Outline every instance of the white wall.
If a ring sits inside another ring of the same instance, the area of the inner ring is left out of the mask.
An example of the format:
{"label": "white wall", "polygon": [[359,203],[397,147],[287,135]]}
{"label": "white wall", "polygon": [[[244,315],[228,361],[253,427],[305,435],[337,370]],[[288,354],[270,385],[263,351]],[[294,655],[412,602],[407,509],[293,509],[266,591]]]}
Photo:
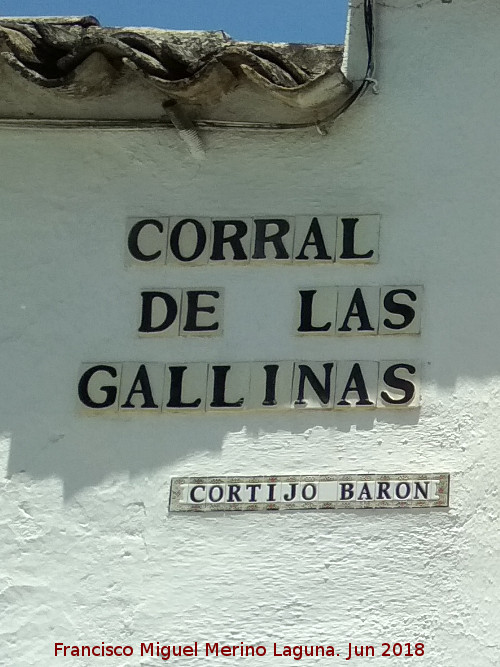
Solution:
{"label": "white wall", "polygon": [[[496,666],[500,647],[495,627],[500,602],[499,473],[500,358],[498,350],[499,151],[497,70],[500,13],[496,1],[459,0],[444,5],[436,0],[419,8],[379,8],[378,74],[381,95],[368,94],[336,124],[330,135],[216,132],[204,135],[208,159],[196,164],[174,131],[157,132],[1,130],[0,277],[1,281],[0,390],[3,478],[0,602],[2,663],[12,665],[90,665],[99,659],[53,658],[55,641],[67,644],[119,643],[138,648],[141,641],[251,643],[333,644],[346,658],[348,643],[376,645],[378,656],[370,664],[383,664],[381,642],[425,642],[425,657],[412,659],[417,665]],[[76,382],[80,361],[168,360],[352,359],[421,358],[424,363],[421,411],[333,412],[84,417],[76,412]],[[270,267],[125,268],[123,250],[125,217],[130,215],[381,212],[381,262],[373,266]],[[450,510],[207,514],[167,515],[169,481],[172,475],[392,472],[452,472]],[[296,287],[331,284],[423,284],[426,290],[421,337],[295,338],[290,328]],[[140,287],[199,285],[226,287],[225,336],[211,339],[139,339],[135,332]],[[160,658],[107,658],[105,665],[162,664]],[[292,659],[267,656],[259,664],[286,665]],[[183,665],[197,665],[197,659],[184,657]]]}

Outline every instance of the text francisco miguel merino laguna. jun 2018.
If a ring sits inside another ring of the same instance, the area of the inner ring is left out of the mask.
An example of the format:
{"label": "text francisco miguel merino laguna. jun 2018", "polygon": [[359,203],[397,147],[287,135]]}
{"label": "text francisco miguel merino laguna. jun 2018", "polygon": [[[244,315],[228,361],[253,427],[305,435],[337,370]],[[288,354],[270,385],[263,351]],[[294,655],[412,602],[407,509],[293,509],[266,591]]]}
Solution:
{"label": "text francisco miguel merino laguna. jun 2018", "polygon": [[157,657],[167,661],[173,658],[188,657],[265,657],[288,657],[296,661],[309,657],[336,657],[348,661],[355,657],[395,656],[420,657],[425,653],[423,642],[382,642],[378,645],[356,644],[348,642],[346,646],[336,647],[330,644],[307,645],[303,644],[288,644],[281,642],[273,642],[272,648],[261,645],[252,645],[241,642],[229,645],[218,642],[200,642],[184,645],[161,644],[157,642],[141,642],[139,647],[135,648],[129,645],[115,645],[102,643],[91,645],[66,645],[61,642],[54,643],[54,653],[56,657],[84,657],[131,656],[135,655]]}

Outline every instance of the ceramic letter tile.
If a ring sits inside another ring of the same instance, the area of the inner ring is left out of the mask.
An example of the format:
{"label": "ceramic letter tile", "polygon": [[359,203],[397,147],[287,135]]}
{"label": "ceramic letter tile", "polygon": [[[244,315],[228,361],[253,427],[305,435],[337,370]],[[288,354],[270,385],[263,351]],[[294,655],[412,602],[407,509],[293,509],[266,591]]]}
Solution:
{"label": "ceramic letter tile", "polygon": [[319,484],[318,496],[318,500],[322,502],[334,502],[337,500],[338,484],[336,481],[321,481]]}
{"label": "ceramic letter tile", "polygon": [[224,294],[224,289],[220,287],[205,287],[201,288],[194,288],[184,289],[182,295],[181,319],[180,334],[187,336],[222,336],[223,332]]}
{"label": "ceramic letter tile", "polygon": [[433,495],[432,483],[431,480],[412,480],[412,486],[411,497],[412,503],[416,506],[431,499]]}
{"label": "ceramic letter tile", "polygon": [[128,362],[123,364],[121,385],[120,390],[119,409],[124,412],[141,411],[147,412],[156,411],[161,411],[164,379],[165,377],[165,364],[157,363],[148,363]]}
{"label": "ceramic letter tile", "polygon": [[410,503],[412,500],[412,481],[408,475],[408,479],[404,479],[402,475],[400,478],[395,480],[391,480],[391,495],[393,500],[399,503]]}
{"label": "ceramic letter tile", "polygon": [[207,486],[206,501],[207,505],[212,505],[209,509],[211,511],[218,509],[223,510],[226,500],[226,482],[225,478],[210,478],[209,482],[207,482]]}
{"label": "ceramic letter tile", "polygon": [[300,487],[301,477],[298,475],[288,475],[278,477],[280,484],[280,492],[279,509],[293,509],[295,504],[300,503]]}
{"label": "ceramic letter tile", "polygon": [[224,479],[225,483],[225,509],[231,511],[242,511],[247,504],[246,501],[246,487],[245,478],[241,477],[228,477]]}
{"label": "ceramic letter tile", "polygon": [[167,258],[167,265],[188,266],[195,266],[207,264],[211,251],[211,243],[212,226],[210,218],[185,216],[181,217],[171,217],[169,221],[169,228]]}
{"label": "ceramic letter tile", "polygon": [[380,361],[379,376],[378,399],[378,407],[393,408],[412,408],[419,407],[420,403],[421,371],[421,362],[413,360],[389,360],[391,361]]}
{"label": "ceramic letter tile", "polygon": [[279,509],[281,501],[282,485],[281,480],[277,477],[267,477],[263,483],[264,497],[264,501],[267,505],[267,510],[275,510]]}
{"label": "ceramic letter tile", "polygon": [[182,290],[179,288],[163,288],[145,288],[141,290],[138,296],[138,335],[141,337],[175,337],[179,335],[179,330],[182,296]]}
{"label": "ceramic letter tile", "polygon": [[378,363],[373,361],[339,361],[337,364],[337,370],[335,390],[335,409],[350,408],[375,408],[377,401]]}
{"label": "ceramic letter tile", "polygon": [[379,260],[379,251],[380,215],[344,215],[338,217],[337,224],[337,238],[336,261],[340,263],[377,263]]}
{"label": "ceramic letter tile", "polygon": [[441,484],[440,480],[436,479],[432,479],[431,481],[430,479],[430,484],[429,499],[432,500],[438,500],[439,498],[439,490],[441,486]]}
{"label": "ceramic letter tile", "polygon": [[78,377],[78,403],[79,409],[85,412],[115,412],[118,408],[118,402],[122,365],[121,363],[97,362],[99,363],[85,363],[81,364]]}
{"label": "ceramic letter tile", "polygon": [[201,362],[194,362],[184,363],[181,362],[177,363],[170,363],[166,365],[163,399],[163,412],[203,412],[205,409],[206,399],[208,364]]}
{"label": "ceramic letter tile", "polygon": [[300,481],[298,494],[300,503],[302,509],[316,509],[319,501],[319,481],[318,476],[310,475],[305,476],[301,476],[301,481]]}
{"label": "ceramic letter tile", "polygon": [[379,334],[420,334],[423,286],[383,286],[381,289],[380,302],[380,315]]}
{"label": "ceramic letter tile", "polygon": [[288,216],[263,216],[253,219],[252,242],[250,262],[264,262],[291,263],[293,255],[293,246],[295,222],[295,218]]}
{"label": "ceramic letter tile", "polygon": [[187,483],[186,483],[179,484],[179,488],[178,499],[179,504],[186,504],[189,502],[188,499],[189,484]]}
{"label": "ceramic letter tile", "polygon": [[369,503],[375,501],[375,481],[368,479],[364,480],[359,480],[356,482],[356,486],[355,501],[363,503]]}
{"label": "ceramic letter tile", "polygon": [[323,262],[330,263],[334,261],[335,257],[335,253],[337,230],[337,217],[329,215],[322,215],[318,216],[297,216],[295,219],[295,232],[293,252],[293,262],[299,265],[303,264]]}
{"label": "ceramic letter tile", "polygon": [[207,506],[208,480],[204,478],[191,478],[190,480],[188,492],[188,511],[195,512],[204,512]]}
{"label": "ceramic letter tile", "polygon": [[248,405],[250,381],[250,363],[245,362],[229,363],[220,362],[222,363],[210,364],[209,368],[207,388],[207,397],[206,410],[238,410],[247,409]]}
{"label": "ceramic letter tile", "polygon": [[189,488],[189,478],[185,477],[186,478],[175,478],[171,480],[170,495],[170,511],[184,511],[189,502],[188,496]]}
{"label": "ceramic letter tile", "polygon": [[125,265],[135,265],[152,266],[165,263],[167,245],[168,225],[168,218],[162,217],[141,217],[128,218],[126,224],[125,249]]}
{"label": "ceramic letter tile", "polygon": [[380,288],[371,286],[340,286],[338,290],[336,329],[337,335],[377,335],[379,315]]}
{"label": "ceramic letter tile", "polygon": [[265,478],[259,477],[249,477],[243,479],[242,484],[243,494],[246,503],[260,506],[267,501],[268,493],[268,489],[265,483]]}
{"label": "ceramic letter tile", "polygon": [[248,264],[251,255],[253,226],[252,218],[214,218],[211,223],[212,227],[212,241],[209,259],[209,263],[215,266],[219,265],[230,264],[235,266]]}
{"label": "ceramic letter tile", "polygon": [[291,397],[293,377],[293,362],[289,361],[271,361],[269,362],[255,362],[251,363],[250,388],[250,393],[247,408],[254,410],[289,410],[291,406]]}
{"label": "ceramic letter tile", "polygon": [[304,408],[314,409],[331,408],[333,404],[336,371],[334,362],[303,361],[295,363],[294,370],[292,398],[292,407],[300,409]]}
{"label": "ceramic letter tile", "polygon": [[189,500],[188,496],[189,492],[189,487],[190,477],[175,477],[171,480],[170,487],[170,510],[174,512],[184,512],[189,504]]}
{"label": "ceramic letter tile", "polygon": [[335,335],[335,327],[338,291],[336,287],[302,287],[297,290],[296,297],[296,301],[295,324],[294,328],[295,334],[300,336],[313,335]]}

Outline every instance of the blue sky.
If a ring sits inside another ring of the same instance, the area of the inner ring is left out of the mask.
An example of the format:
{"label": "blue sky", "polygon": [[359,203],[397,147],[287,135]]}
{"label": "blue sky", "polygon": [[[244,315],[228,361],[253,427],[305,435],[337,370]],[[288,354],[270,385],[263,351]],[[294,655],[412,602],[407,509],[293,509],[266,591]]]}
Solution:
{"label": "blue sky", "polygon": [[274,41],[339,44],[344,41],[347,7],[347,0],[265,0],[86,0],[2,0],[0,6],[1,16],[81,16],[91,14],[97,17],[102,25],[117,26],[147,26],[176,29],[216,30],[223,29],[235,39],[257,41]]}

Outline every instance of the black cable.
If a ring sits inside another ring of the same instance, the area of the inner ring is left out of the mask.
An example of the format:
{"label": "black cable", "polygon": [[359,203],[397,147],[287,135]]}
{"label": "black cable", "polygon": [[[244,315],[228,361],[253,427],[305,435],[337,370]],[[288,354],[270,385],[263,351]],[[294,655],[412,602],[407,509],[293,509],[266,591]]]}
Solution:
{"label": "black cable", "polygon": [[[354,104],[366,91],[370,85],[374,85],[374,92],[377,81],[373,78],[375,64],[374,59],[374,45],[375,37],[373,9],[374,0],[363,0],[365,31],[367,54],[367,65],[364,78],[358,87],[339,108],[324,118],[313,122],[291,123],[254,122],[214,120],[192,120],[193,125],[201,129],[236,129],[261,130],[294,130],[316,127],[322,134],[326,134],[325,125],[332,123]],[[163,119],[153,121],[74,121],[72,125],[98,128],[102,127],[132,129],[146,129],[169,126],[174,126],[170,119]],[[44,119],[46,126],[62,127],[66,121],[70,126],[72,121]],[[0,119],[0,124],[5,123],[15,125],[16,119]],[[23,125],[29,124],[29,120],[25,119]]]}
{"label": "black cable", "polygon": [[367,65],[364,79],[358,87],[340,107],[324,118],[313,122],[295,123],[266,123],[240,122],[208,120],[193,121],[194,125],[201,128],[234,128],[262,130],[287,130],[304,129],[316,127],[321,134],[326,134],[325,127],[327,124],[332,123],[354,104],[355,101],[364,94],[370,85],[376,85],[376,81],[373,79],[374,67],[374,28],[373,5],[374,0],[364,0],[364,18],[367,54]]}

